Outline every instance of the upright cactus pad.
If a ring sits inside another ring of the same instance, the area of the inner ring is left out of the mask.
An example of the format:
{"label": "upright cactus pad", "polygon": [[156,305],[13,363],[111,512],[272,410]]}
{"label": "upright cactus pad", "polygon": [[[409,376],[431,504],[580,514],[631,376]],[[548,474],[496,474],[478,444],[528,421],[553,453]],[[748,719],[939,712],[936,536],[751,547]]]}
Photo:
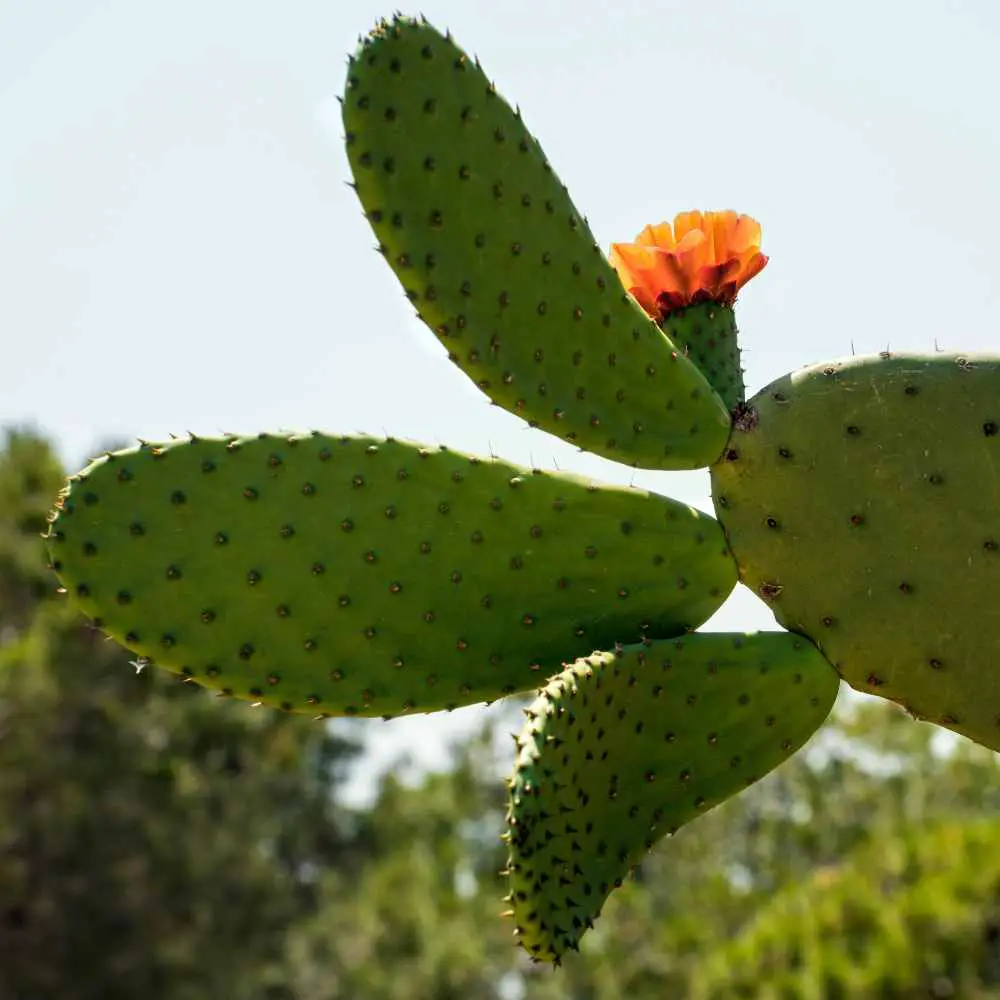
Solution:
{"label": "upright cactus pad", "polygon": [[742,579],[768,602],[781,625],[811,637],[852,687],[899,702],[918,718],[930,720],[1000,751],[1000,487],[1000,359],[995,357],[880,356],[810,367],[774,382],[754,398],[722,461],[711,471],[716,507],[738,560]]}
{"label": "upright cactus pad", "polygon": [[713,615],[735,584],[736,570],[717,520],[686,506],[636,489],[594,488],[582,481],[399,441],[313,435],[175,441],[108,455],[73,478],[52,526],[49,544],[54,567],[76,603],[106,631],[140,656],[236,697],[312,714],[391,715],[448,708],[535,687],[568,659],[612,644],[679,635]]}
{"label": "upright cactus pad", "polygon": [[499,95],[476,61],[427,24],[397,18],[368,37],[350,62],[343,112],[348,154],[359,197],[384,255],[422,318],[447,348],[451,358],[492,400],[533,424],[595,453],[644,468],[682,469],[706,466],[720,455],[729,433],[728,410],[701,373],[629,296],[520,116]]}
{"label": "upright cactus pad", "polygon": [[811,643],[786,633],[702,634],[630,647],[582,659],[551,680],[527,713],[528,721],[521,736],[510,795],[509,822],[511,898],[520,941],[536,959],[556,960],[577,942],[612,892],[657,841],[764,776],[794,753],[826,719],[840,686],[835,673]]}

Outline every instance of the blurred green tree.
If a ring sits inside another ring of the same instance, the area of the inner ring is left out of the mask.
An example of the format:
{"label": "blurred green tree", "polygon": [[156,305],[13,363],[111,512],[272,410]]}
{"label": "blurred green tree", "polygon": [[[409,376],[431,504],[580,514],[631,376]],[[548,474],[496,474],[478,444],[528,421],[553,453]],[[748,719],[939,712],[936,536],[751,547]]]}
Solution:
{"label": "blurred green tree", "polygon": [[331,797],[356,749],[321,725],[218,700],[155,670],[136,671],[123,651],[79,620],[55,594],[39,537],[63,475],[47,442],[29,433],[10,433],[0,454],[0,999],[5,1000],[219,1000],[253,1000],[283,994],[285,942],[289,928],[315,911],[320,893],[319,871],[352,863],[360,842]]}
{"label": "blurred green tree", "polygon": [[[848,699],[807,750],[740,797],[718,808],[653,850],[634,879],[612,896],[595,928],[559,970],[532,964],[512,944],[510,923],[499,918],[504,856],[497,844],[504,804],[490,730],[463,750],[452,773],[429,775],[410,788],[388,776],[362,824],[374,852],[355,871],[329,874],[323,910],[293,934],[296,1000],[424,1000],[475,997],[490,1000],[727,1000],[755,996],[793,1000],[936,997],[1000,998],[990,985],[1000,927],[997,911],[1000,859],[1000,773],[996,755],[912,720],[885,702]],[[867,942],[864,959],[855,956],[860,940]],[[823,917],[803,919],[813,909]]]}
{"label": "blurred green tree", "polygon": [[887,703],[847,698],[807,749],[759,784],[656,847],[630,882],[611,897],[597,926],[558,971],[532,964],[516,947],[504,910],[503,787],[492,726],[457,750],[454,769],[408,783],[392,772],[381,778],[370,806],[347,809],[337,799],[357,745],[310,721],[227,703],[152,669],[137,673],[126,654],[71,614],[55,593],[38,535],[63,477],[57,458],[40,436],[11,432],[0,450],[0,1000],[216,1000],[664,1000],[777,1000],[954,998],[1000,1000],[1000,771],[997,755],[913,721]]}

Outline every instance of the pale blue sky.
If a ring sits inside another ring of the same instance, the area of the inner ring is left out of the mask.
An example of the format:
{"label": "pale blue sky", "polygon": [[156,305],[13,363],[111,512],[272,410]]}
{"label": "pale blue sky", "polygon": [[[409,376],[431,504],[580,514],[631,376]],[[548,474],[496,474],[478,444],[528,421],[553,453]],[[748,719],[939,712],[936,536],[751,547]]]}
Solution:
{"label": "pale blue sky", "polygon": [[[287,428],[387,432],[629,482],[632,473],[575,451],[486,404],[421,326],[380,257],[351,190],[335,102],[356,37],[393,6],[356,0],[0,0],[0,423],[31,422],[54,435],[70,466],[107,438]],[[806,3],[801,0],[646,2],[423,0],[422,13],[478,55],[504,95],[517,104],[605,247],[685,208],[733,208],[759,218],[771,264],[745,291],[737,308],[751,389],[803,363],[883,348],[994,350],[1000,201],[1000,5],[985,0]],[[633,481],[709,509],[707,473],[639,474]],[[768,611],[744,592],[712,620],[717,628],[774,627]],[[427,743],[439,727],[408,720],[384,727],[392,745]]]}

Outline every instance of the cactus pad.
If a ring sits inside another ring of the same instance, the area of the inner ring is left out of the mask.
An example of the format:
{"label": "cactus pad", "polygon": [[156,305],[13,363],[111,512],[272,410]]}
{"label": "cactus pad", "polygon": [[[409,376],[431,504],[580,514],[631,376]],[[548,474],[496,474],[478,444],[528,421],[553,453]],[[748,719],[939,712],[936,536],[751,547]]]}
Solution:
{"label": "cactus pad", "polygon": [[745,391],[738,332],[732,306],[711,302],[702,302],[667,314],[662,321],[662,328],[688,357],[696,363],[730,411],[743,402]]}
{"label": "cactus pad", "polygon": [[551,680],[527,713],[528,721],[521,736],[510,795],[509,820],[511,898],[521,944],[537,959],[554,960],[575,944],[600,911],[606,899],[658,840],[756,781],[793,754],[825,720],[840,687],[837,676],[811,642],[785,632],[744,635],[704,634],[622,648],[582,659]]}
{"label": "cactus pad", "polygon": [[1000,578],[1000,358],[935,355],[861,358],[807,368],[773,383],[754,398],[712,476],[717,510],[740,566],[742,579],[769,603],[781,625],[811,637],[852,687],[899,702],[918,718],[934,722],[1000,751],[1000,621],[996,612]]}
{"label": "cactus pad", "polygon": [[520,116],[500,97],[477,63],[427,24],[397,18],[368,37],[350,62],[343,112],[348,154],[358,195],[383,253],[421,317],[447,348],[451,359],[494,401],[533,424],[592,452],[626,463],[650,468],[683,469],[707,466],[720,455],[729,433],[728,411],[694,363],[684,356],[628,294]]}
{"label": "cactus pad", "polygon": [[478,702],[537,685],[570,658],[610,644],[681,634],[711,616],[735,585],[735,565],[716,519],[673,501],[635,489],[598,488],[564,475],[539,473],[440,449],[369,438],[334,438],[317,435],[178,440],[106,456],[70,480],[48,538],[53,565],[75,603],[127,648],[197,682],[240,698],[311,714],[392,715]]}

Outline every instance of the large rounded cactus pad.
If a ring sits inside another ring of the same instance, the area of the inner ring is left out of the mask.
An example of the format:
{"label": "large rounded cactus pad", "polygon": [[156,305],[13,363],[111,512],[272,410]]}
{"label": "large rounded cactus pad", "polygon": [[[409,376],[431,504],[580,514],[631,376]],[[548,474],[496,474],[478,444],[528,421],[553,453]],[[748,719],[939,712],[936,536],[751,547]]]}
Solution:
{"label": "large rounded cactus pad", "polygon": [[712,475],[716,506],[740,566],[742,579],[769,602],[777,618],[786,628],[811,636],[852,687],[899,702],[917,717],[947,727],[1000,751],[1000,480],[1000,358],[938,355],[868,357],[810,367],[776,381],[756,396]]}
{"label": "large rounded cactus pad", "polygon": [[527,712],[528,721],[520,737],[509,806],[510,877],[513,914],[521,943],[538,960],[556,960],[577,942],[602,909],[606,898],[657,841],[750,785],[795,753],[825,720],[840,688],[836,674],[811,642],[788,633],[702,634],[622,648],[582,659],[551,680]]}
{"label": "large rounded cactus pad", "polygon": [[312,714],[397,715],[485,701],[537,685],[569,659],[608,644],[681,634],[712,615],[735,585],[736,567],[715,519],[682,504],[636,489],[594,487],[581,480],[398,441],[310,435],[189,440],[142,447],[102,458],[72,479],[55,517],[49,542],[53,564],[73,600],[107,632],[140,656],[236,697]]}
{"label": "large rounded cactus pad", "polygon": [[423,320],[447,348],[451,358],[491,400],[540,427],[587,450],[636,466],[669,469],[705,467],[718,457],[730,432],[728,410],[692,360],[686,357],[630,297],[518,113],[506,103],[474,60],[426,23],[399,18],[385,24],[367,38],[350,62],[343,112],[349,158],[358,195],[384,255]]}

